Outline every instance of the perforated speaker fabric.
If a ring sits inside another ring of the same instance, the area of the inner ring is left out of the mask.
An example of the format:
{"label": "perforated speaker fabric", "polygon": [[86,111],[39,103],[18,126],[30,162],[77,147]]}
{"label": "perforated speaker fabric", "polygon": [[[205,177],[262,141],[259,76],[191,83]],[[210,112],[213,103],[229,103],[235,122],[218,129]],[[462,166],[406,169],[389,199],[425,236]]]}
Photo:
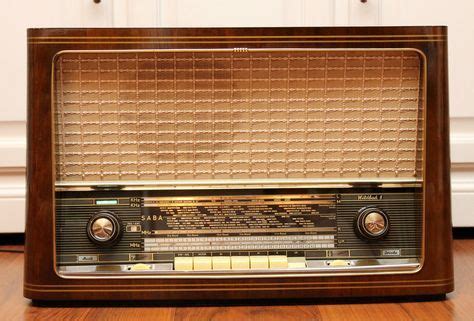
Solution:
{"label": "perforated speaker fabric", "polygon": [[54,99],[56,178],[58,182],[177,180],[207,180],[326,179],[390,179],[394,178],[419,179],[422,175],[423,125],[423,63],[420,55],[414,50],[277,50],[265,49],[240,52],[229,50],[130,52],[63,52],[54,62]]}

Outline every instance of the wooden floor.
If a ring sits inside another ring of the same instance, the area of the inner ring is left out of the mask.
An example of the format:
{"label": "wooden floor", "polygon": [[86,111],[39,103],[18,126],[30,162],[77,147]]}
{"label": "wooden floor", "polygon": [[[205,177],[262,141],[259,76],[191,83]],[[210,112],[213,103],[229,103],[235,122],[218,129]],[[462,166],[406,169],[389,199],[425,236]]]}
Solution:
{"label": "wooden floor", "polygon": [[[350,300],[301,302],[250,302],[220,306],[209,304],[173,306],[160,306],[154,303],[144,306],[137,303],[82,303],[71,305],[64,304],[44,307],[32,306],[31,302],[22,296],[22,283],[23,253],[0,253],[0,320],[88,320],[99,321],[110,320],[114,321],[129,320],[187,320],[191,321],[206,320],[282,320],[287,321],[328,320],[368,321],[393,320],[425,320],[429,321],[448,320],[474,320],[474,239],[455,240],[454,246],[455,256],[455,272],[456,290],[443,301],[423,301],[415,302],[404,299],[390,300]],[[11,249],[21,250],[22,246],[0,246],[0,250]]]}

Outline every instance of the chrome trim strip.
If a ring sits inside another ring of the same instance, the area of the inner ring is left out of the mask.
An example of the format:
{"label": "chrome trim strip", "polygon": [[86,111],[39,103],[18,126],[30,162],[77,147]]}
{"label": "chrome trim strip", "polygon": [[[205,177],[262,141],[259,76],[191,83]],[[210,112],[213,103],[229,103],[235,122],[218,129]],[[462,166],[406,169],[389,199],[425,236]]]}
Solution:
{"label": "chrome trim strip", "polygon": [[297,188],[333,188],[337,187],[344,188],[352,188],[361,185],[375,185],[379,187],[422,187],[422,179],[414,179],[410,180],[404,179],[382,179],[375,181],[372,179],[320,179],[316,180],[310,179],[266,179],[264,180],[178,180],[156,181],[102,181],[74,182],[60,181],[55,183],[56,191],[79,190],[114,189],[129,190],[135,190],[144,189],[161,190],[200,189],[225,189],[232,188],[237,189],[260,188],[286,188],[290,187]]}
{"label": "chrome trim strip", "polygon": [[379,274],[415,273],[419,271],[420,265],[418,258],[408,258],[402,259],[373,259],[347,260],[351,264],[347,266],[330,266],[326,264],[329,260],[308,260],[307,263],[313,267],[302,268],[249,270],[196,271],[187,271],[185,272],[163,269],[173,265],[169,263],[158,264],[154,263],[150,264],[153,270],[135,271],[130,271],[131,264],[98,265],[64,266],[59,266],[57,270],[60,277],[68,279],[95,279],[99,278],[104,279],[127,278],[168,279],[208,279],[249,278],[305,277],[316,276],[350,275]]}

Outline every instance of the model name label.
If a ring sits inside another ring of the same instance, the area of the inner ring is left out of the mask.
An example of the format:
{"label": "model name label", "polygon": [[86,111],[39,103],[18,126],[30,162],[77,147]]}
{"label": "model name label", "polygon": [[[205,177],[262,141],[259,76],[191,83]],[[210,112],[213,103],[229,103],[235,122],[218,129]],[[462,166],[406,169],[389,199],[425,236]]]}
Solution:
{"label": "model name label", "polygon": [[358,195],[357,199],[360,200],[381,200],[383,196],[381,195],[371,195],[365,194],[367,195]]}
{"label": "model name label", "polygon": [[399,249],[385,249],[387,250],[383,250],[382,253],[383,256],[400,256],[401,254],[401,250]]}

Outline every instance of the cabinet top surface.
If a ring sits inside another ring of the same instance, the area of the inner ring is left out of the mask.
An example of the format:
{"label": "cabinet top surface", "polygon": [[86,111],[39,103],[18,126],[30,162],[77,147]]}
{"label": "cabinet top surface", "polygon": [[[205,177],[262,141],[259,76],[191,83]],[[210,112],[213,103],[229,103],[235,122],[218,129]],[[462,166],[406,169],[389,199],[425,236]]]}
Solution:
{"label": "cabinet top surface", "polygon": [[337,27],[260,27],[252,28],[248,27],[230,28],[32,28],[28,29],[28,37],[84,37],[88,38],[93,37],[117,37],[134,36],[138,37],[157,36],[193,36],[197,37],[210,36],[214,37],[237,36],[275,36],[279,37],[294,36],[316,36],[341,37],[380,36],[386,35],[407,36],[424,36],[447,35],[447,26],[393,26],[387,27],[383,26],[361,27]]}

